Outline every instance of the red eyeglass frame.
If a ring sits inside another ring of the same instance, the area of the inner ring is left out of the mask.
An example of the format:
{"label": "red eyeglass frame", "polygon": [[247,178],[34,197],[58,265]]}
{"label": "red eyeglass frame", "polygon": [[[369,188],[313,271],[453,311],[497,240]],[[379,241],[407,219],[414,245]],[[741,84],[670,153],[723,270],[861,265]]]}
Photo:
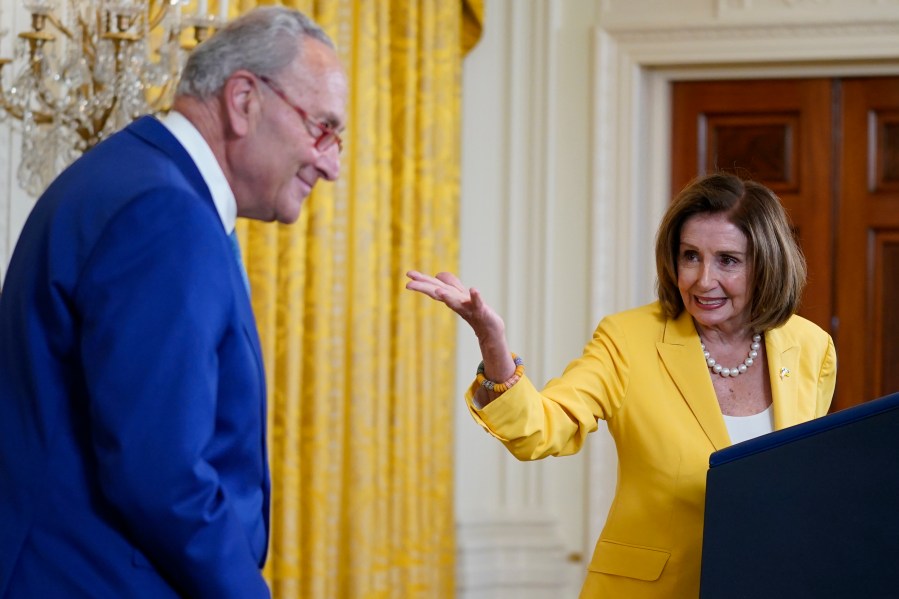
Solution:
{"label": "red eyeglass frame", "polygon": [[[325,152],[336,143],[338,147],[338,152],[342,152],[343,148],[341,136],[333,126],[328,123],[322,122],[312,118],[305,110],[291,101],[283,90],[276,83],[266,76],[260,75],[256,75],[260,80],[301,117],[308,132],[315,138],[314,145],[319,151]],[[310,127],[310,125],[321,132],[317,135]]]}

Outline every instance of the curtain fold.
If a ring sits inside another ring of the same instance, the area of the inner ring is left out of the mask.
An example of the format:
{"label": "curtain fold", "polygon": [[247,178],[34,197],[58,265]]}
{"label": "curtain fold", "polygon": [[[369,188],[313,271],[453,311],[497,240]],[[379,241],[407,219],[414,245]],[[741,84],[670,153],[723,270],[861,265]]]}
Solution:
{"label": "curtain fold", "polygon": [[[348,126],[340,180],[320,183],[304,205],[299,223],[289,226],[238,222],[266,364],[269,387],[269,449],[273,485],[272,534],[266,574],[275,598],[454,597],[453,430],[455,319],[439,305],[404,290],[405,272],[412,268],[428,272],[457,269],[461,60],[478,38],[483,14],[482,0],[298,0],[284,3],[312,15],[334,39],[349,76]],[[232,17],[258,3],[244,0],[232,8]]]}

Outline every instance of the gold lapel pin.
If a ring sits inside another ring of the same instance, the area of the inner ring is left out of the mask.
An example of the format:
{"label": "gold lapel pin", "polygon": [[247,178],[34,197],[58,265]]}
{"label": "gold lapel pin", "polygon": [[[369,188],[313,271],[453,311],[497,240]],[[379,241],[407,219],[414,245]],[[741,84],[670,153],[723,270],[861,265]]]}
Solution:
{"label": "gold lapel pin", "polygon": [[783,366],[780,370],[780,377],[782,381],[785,377],[790,377],[791,372],[788,368],[784,367]]}

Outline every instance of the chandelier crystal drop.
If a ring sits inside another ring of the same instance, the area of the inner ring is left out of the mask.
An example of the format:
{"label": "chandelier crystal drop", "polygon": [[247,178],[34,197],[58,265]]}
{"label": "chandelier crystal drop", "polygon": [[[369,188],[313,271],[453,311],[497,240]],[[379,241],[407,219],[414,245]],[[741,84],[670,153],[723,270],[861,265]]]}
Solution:
{"label": "chandelier crystal drop", "polygon": [[227,17],[227,0],[219,0],[218,16],[208,14],[206,0],[25,0],[24,7],[31,15],[31,29],[17,34],[12,59],[0,57],[0,119],[14,123],[21,134],[21,160],[17,173],[19,185],[32,196],[37,196],[72,161],[115,131],[142,115],[162,113],[169,108],[187,54],[192,47],[210,35]]}
{"label": "chandelier crystal drop", "polygon": [[705,345],[701,340],[701,346],[703,354],[709,369],[714,373],[724,377],[736,377],[746,372],[754,363],[761,345],[760,344],[762,338],[760,334],[754,334],[747,357],[741,364],[732,368],[722,367],[710,354]]}

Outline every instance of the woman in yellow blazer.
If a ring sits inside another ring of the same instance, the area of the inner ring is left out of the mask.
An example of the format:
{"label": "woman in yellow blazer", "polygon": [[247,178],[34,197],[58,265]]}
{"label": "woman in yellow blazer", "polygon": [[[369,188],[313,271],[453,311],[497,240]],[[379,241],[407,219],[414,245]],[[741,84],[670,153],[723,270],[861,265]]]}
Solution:
{"label": "woman in yellow blazer", "polygon": [[407,287],[445,303],[467,321],[476,333],[484,360],[466,397],[473,418],[523,461],[572,454],[580,449],[587,433],[596,430],[598,419],[604,419],[617,447],[619,465],[616,495],[591,560],[581,598],[698,598],[705,485],[709,454],[735,442],[824,415],[830,406],[836,377],[836,356],[830,335],[796,314],[805,280],[805,264],[780,202],[768,188],[722,173],[695,180],[677,196],[660,224],[656,246],[659,302],[603,318],[582,355],[539,392],[526,376],[522,360],[508,351],[502,319],[471,289],[447,272],[431,277],[412,271]]}

